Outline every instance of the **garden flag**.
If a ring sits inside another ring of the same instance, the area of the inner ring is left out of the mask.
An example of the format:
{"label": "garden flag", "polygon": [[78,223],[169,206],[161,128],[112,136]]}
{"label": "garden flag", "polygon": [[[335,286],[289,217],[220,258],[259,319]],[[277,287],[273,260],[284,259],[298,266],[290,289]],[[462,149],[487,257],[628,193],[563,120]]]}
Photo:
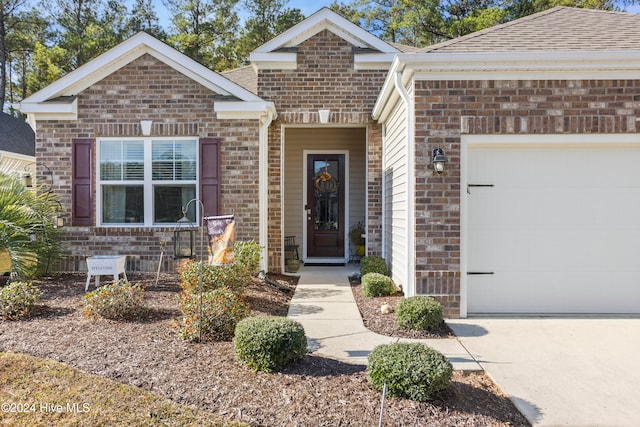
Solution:
{"label": "garden flag", "polygon": [[209,265],[213,265],[230,264],[235,262],[234,246],[235,234],[235,224],[234,215],[227,215],[225,216],[204,217],[205,222],[206,220],[209,243]]}

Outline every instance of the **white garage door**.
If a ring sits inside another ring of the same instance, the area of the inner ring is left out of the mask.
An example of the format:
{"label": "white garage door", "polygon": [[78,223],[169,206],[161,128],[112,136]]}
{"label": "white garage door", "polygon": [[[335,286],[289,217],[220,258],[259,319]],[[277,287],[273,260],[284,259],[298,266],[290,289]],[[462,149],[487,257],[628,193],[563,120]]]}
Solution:
{"label": "white garage door", "polygon": [[468,313],[640,313],[640,145],[583,145],[469,146],[467,176],[467,309]]}

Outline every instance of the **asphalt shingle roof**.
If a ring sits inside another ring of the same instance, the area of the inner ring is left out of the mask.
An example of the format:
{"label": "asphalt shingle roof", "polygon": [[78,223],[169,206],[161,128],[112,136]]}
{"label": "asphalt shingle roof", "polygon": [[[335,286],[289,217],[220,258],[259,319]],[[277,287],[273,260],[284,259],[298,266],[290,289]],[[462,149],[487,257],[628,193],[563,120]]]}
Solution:
{"label": "asphalt shingle roof", "polygon": [[640,50],[640,15],[625,13],[565,7],[556,7],[548,10],[464,36],[424,48],[421,52],[466,52],[533,51],[583,50]]}
{"label": "asphalt shingle roof", "polygon": [[35,156],[35,134],[30,125],[24,121],[17,119],[6,113],[0,112],[0,151],[5,151],[30,156]]}
{"label": "asphalt shingle roof", "polygon": [[258,81],[257,83],[258,78],[257,74],[252,66],[250,65],[227,71],[221,73],[221,75],[233,82],[244,88],[257,95]]}

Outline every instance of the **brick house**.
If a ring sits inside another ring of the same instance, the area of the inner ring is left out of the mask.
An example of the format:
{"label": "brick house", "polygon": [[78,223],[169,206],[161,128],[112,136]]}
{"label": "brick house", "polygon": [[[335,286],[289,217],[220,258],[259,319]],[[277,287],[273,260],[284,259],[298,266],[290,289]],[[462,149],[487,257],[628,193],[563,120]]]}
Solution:
{"label": "brick house", "polygon": [[[450,317],[484,313],[640,313],[640,276],[633,250],[640,234],[640,173],[640,135],[637,130],[640,107],[640,16],[560,7],[421,50],[384,42],[325,8],[251,53],[252,66],[217,75],[146,34],[139,34],[19,103],[37,132],[37,160],[55,172],[53,188],[69,211],[63,270],[82,271],[86,255],[127,253],[132,270],[154,271],[162,239],[169,240],[182,203],[196,196],[205,208],[193,216],[236,213],[239,239],[255,239],[263,249],[262,269],[276,271],[284,270],[284,236],[295,236],[304,262],[342,265],[355,255],[349,232],[357,223],[365,224],[366,254],[384,256],[394,279],[408,295],[433,295],[442,301]],[[442,173],[436,173],[431,159],[438,148],[447,162]]]}

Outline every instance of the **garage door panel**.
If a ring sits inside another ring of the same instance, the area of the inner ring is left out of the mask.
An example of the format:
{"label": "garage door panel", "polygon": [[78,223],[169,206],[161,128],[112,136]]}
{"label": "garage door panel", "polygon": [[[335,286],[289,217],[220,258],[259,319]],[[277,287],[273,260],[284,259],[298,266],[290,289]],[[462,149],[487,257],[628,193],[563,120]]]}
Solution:
{"label": "garage door panel", "polygon": [[[587,314],[591,313],[612,314],[636,313],[640,304],[638,289],[640,282],[640,272],[613,272],[601,273],[576,272],[560,277],[556,273],[543,272],[506,272],[493,275],[468,276],[468,293],[470,304],[469,311],[476,314],[491,313],[514,313]],[[514,285],[505,287],[505,283]]]}
{"label": "garage door panel", "polygon": [[468,154],[468,184],[490,184],[494,187],[470,187],[467,196],[467,271],[496,273],[494,275],[468,276],[468,312],[501,313],[640,313],[640,160],[640,146],[596,146],[590,145],[556,146],[514,146],[471,147]]}
{"label": "garage door panel", "polygon": [[640,250],[617,250],[617,248],[628,247],[630,241],[640,242],[640,230],[567,230],[559,229],[540,231],[526,231],[514,229],[507,232],[503,230],[490,230],[470,233],[469,237],[474,246],[470,248],[468,259],[469,271],[529,271],[534,269],[558,272],[566,270],[602,271],[640,271]]}

